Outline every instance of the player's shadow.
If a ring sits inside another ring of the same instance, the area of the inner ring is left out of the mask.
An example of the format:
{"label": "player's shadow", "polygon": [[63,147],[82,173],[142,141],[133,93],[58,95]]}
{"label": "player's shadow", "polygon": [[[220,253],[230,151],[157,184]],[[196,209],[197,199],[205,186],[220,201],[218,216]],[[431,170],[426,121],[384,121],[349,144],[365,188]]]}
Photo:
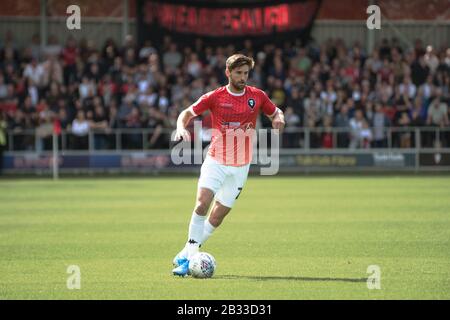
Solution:
{"label": "player's shadow", "polygon": [[366,282],[368,278],[343,278],[321,277],[307,277],[285,276],[251,276],[229,275],[221,275],[219,276],[215,276],[212,278],[216,279],[239,280],[265,281],[277,281],[281,280],[294,281],[307,281],[328,282]]}

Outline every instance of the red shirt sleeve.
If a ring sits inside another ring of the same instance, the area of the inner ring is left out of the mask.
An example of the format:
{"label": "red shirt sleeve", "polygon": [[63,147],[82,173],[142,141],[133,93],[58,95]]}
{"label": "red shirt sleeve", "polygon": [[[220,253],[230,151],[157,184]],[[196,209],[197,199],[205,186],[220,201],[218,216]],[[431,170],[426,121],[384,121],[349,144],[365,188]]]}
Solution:
{"label": "red shirt sleeve", "polygon": [[192,105],[192,109],[196,116],[200,115],[201,114],[207,110],[212,108],[213,104],[212,101],[213,99],[212,92],[210,92],[203,95],[193,104]]}
{"label": "red shirt sleeve", "polygon": [[264,91],[260,91],[262,92],[262,104],[261,108],[264,114],[270,116],[274,115],[275,112],[277,107],[276,106],[269,98],[265,92]]}

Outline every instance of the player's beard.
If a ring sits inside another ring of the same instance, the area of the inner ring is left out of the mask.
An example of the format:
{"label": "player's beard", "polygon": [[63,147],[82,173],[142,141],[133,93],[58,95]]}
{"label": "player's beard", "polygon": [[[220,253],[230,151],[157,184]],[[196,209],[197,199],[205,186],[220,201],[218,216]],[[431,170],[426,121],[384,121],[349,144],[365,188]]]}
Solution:
{"label": "player's beard", "polygon": [[236,81],[230,80],[231,84],[236,90],[241,91],[245,88],[246,84],[246,82],[244,81],[234,82]]}

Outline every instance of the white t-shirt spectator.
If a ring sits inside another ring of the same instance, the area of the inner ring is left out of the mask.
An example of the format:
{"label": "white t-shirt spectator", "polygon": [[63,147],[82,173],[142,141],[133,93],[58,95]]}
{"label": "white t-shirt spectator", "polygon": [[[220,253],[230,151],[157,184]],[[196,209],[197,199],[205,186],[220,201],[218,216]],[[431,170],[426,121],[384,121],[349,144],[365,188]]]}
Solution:
{"label": "white t-shirt spectator", "polygon": [[28,94],[30,95],[32,103],[33,106],[37,105],[39,99],[39,95],[37,87],[34,85],[30,86],[29,86],[28,90]]}
{"label": "white t-shirt spectator", "polygon": [[34,67],[32,64],[28,64],[25,68],[23,75],[27,78],[30,78],[36,86],[42,85],[41,84],[44,74],[44,69],[42,65],[37,63]]}
{"label": "white t-shirt spectator", "polygon": [[89,96],[89,92],[92,91],[95,96],[96,92],[96,87],[93,81],[86,81],[88,82],[84,82],[79,85],[79,94],[81,99],[83,100]]}
{"label": "white t-shirt spectator", "polygon": [[447,114],[448,107],[446,103],[437,101],[431,104],[428,109],[428,117],[431,121],[431,124],[435,125],[439,125],[438,126],[442,124],[446,125],[447,119],[448,119]]}
{"label": "white t-shirt spectator", "polygon": [[187,72],[192,76],[195,78],[199,77],[202,71],[202,66],[200,62],[198,61],[191,61],[193,62],[189,62],[187,66]]}
{"label": "white t-shirt spectator", "polygon": [[146,104],[149,106],[154,106],[155,103],[158,97],[157,93],[152,93],[147,91],[145,94],[141,94],[138,98],[138,103],[139,105]]}
{"label": "white t-shirt spectator", "polygon": [[181,63],[182,61],[182,56],[179,52],[175,51],[176,52],[167,52],[163,54],[163,63],[165,66],[170,68],[173,69],[177,68]]}
{"label": "white t-shirt spectator", "polygon": [[370,128],[362,128],[360,132],[360,136],[362,140],[363,139],[372,140],[372,133]]}
{"label": "white t-shirt spectator", "polygon": [[401,83],[399,86],[399,91],[401,94],[405,93],[405,91],[409,98],[413,98],[416,94],[416,86],[412,83]]}
{"label": "white t-shirt spectator", "polygon": [[80,121],[76,119],[74,119],[72,123],[72,133],[75,135],[80,136],[84,136],[88,134],[89,130],[89,122],[85,120],[86,121]]}
{"label": "white t-shirt spectator", "polygon": [[145,93],[147,90],[149,86],[149,81],[146,79],[141,79],[143,80],[139,80],[138,85],[138,89],[140,93]]}
{"label": "white t-shirt spectator", "polygon": [[160,96],[158,106],[159,110],[163,111],[164,113],[167,112],[168,106],[169,106],[169,102],[168,98],[164,96]]}

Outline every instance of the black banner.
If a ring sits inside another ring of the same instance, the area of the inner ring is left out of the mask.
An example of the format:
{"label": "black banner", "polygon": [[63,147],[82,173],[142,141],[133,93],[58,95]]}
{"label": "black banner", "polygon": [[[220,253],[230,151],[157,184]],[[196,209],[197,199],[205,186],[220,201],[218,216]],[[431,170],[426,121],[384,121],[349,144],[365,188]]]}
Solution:
{"label": "black banner", "polygon": [[252,2],[246,1],[222,3],[218,2],[191,2],[169,1],[147,0],[137,0],[137,31],[139,43],[149,39],[158,44],[164,35],[170,35],[179,42],[192,42],[192,37],[201,37],[213,42],[231,40],[263,38],[276,36],[276,40],[283,40],[293,36],[306,39],[309,37],[310,31],[316,15],[320,7],[321,0],[273,1]]}

